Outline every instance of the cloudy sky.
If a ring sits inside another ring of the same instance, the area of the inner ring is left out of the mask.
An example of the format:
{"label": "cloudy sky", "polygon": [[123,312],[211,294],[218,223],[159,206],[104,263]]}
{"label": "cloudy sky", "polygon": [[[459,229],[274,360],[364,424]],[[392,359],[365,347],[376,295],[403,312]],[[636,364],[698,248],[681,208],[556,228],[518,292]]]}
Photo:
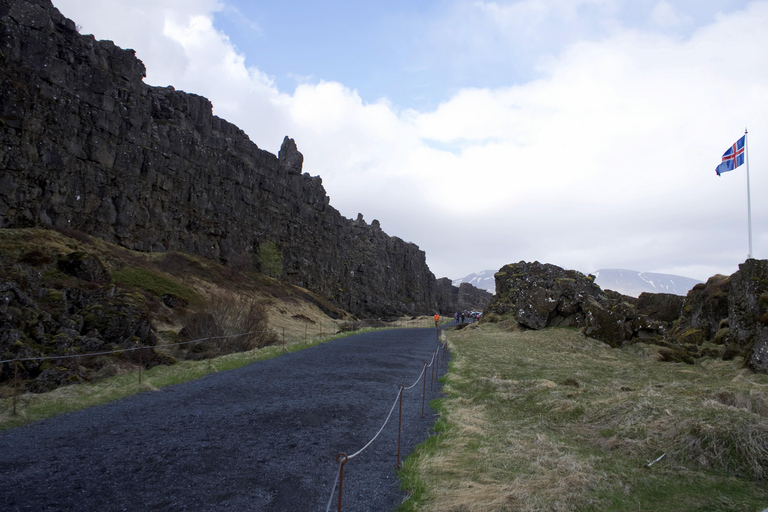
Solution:
{"label": "cloudy sky", "polygon": [[421,0],[352,1],[142,0],[53,0],[55,6],[82,27],[80,31],[134,50],[147,67],[146,83],[200,94],[212,100],[215,114],[241,127],[259,147],[276,154],[284,135],[294,138],[304,157],[304,172],[321,176],[332,205],[348,218],[378,219],[386,233],[420,245],[435,276],[455,278],[521,260],[546,262],[588,273],[606,267],[676,274],[703,280],[716,273],[733,274],[748,255],[747,174],[743,166],[718,178],[714,172],[724,151],[748,130],[754,258],[768,258],[768,20],[768,1],[710,0]]}

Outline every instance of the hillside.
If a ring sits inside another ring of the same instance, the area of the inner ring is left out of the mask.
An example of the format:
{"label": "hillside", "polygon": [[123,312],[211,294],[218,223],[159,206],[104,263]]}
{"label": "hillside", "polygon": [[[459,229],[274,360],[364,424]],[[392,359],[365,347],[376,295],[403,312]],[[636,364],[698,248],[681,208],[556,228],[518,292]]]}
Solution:
{"label": "hillside", "polygon": [[436,305],[436,281],[419,246],[385,234],[377,220],[347,219],[331,206],[320,177],[303,172],[303,157],[294,141],[287,136],[277,156],[260,149],[241,129],[212,114],[212,105],[206,98],[167,87],[150,87],[143,82],[145,67],[132,51],[78,33],[75,22],[62,16],[49,0],[4,1],[0,1],[0,82],[0,164],[0,228],[52,227],[73,229],[128,249],[151,253],[178,252],[193,254],[230,266],[246,264],[296,286],[307,288],[339,307],[360,316],[394,316],[432,312]]}
{"label": "hillside", "polygon": [[[137,354],[120,350],[159,346],[142,352],[145,367],[191,359],[199,359],[285,342],[292,343],[316,336],[336,333],[356,318],[316,294],[258,273],[246,267],[233,268],[193,255],[171,252],[161,254],[132,251],[73,230],[34,229],[0,230],[0,360],[33,358],[116,351],[114,355],[68,360],[29,360],[20,365],[18,375],[24,389],[39,392],[49,391],[61,385],[96,380],[138,365]],[[204,343],[173,345],[190,340],[252,331],[249,336]],[[0,384],[14,380],[14,363],[3,363],[0,367]]]}

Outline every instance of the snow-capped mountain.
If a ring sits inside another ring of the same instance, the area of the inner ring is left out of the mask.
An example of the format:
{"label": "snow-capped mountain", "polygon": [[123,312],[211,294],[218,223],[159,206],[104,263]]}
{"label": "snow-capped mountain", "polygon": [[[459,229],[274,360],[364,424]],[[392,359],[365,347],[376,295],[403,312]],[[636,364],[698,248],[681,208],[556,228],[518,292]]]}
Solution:
{"label": "snow-capped mountain", "polygon": [[612,290],[628,296],[637,297],[643,292],[654,293],[666,293],[685,296],[691,288],[702,281],[676,275],[652,273],[621,269],[602,269],[593,273],[596,277],[595,283],[604,290]]}
{"label": "snow-capped mountain", "polygon": [[[596,284],[604,290],[612,290],[628,296],[637,297],[643,292],[656,293],[667,293],[685,296],[692,287],[701,282],[695,279],[676,275],[645,272],[621,269],[602,269],[594,272]],[[452,281],[453,286],[458,286],[462,283],[466,282],[495,294],[495,287],[494,270],[485,270]]]}
{"label": "snow-capped mountain", "polygon": [[474,273],[459,279],[453,280],[452,283],[454,286],[458,286],[462,283],[469,283],[480,289],[488,290],[491,293],[495,293],[495,283],[494,274],[498,271],[490,270],[484,270],[477,273]]}

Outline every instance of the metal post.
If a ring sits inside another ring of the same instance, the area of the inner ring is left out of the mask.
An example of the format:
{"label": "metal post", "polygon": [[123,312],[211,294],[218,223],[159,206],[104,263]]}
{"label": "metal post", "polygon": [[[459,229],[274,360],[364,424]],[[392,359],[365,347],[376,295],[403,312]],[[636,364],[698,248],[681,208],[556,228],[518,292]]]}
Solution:
{"label": "metal post", "polygon": [[284,349],[285,347],[285,329],[283,326],[282,331],[282,342]]}
{"label": "metal post", "polygon": [[[748,217],[748,226],[749,246],[748,259],[752,257],[752,233],[751,210],[751,202],[750,183],[749,168],[748,145],[747,129],[745,127],[745,162],[746,166],[747,188]],[[734,168],[736,163],[734,159]]]}
{"label": "metal post", "polygon": [[424,370],[423,374],[424,380],[423,385],[423,389],[422,410],[421,417],[423,420],[424,416],[425,398],[426,390],[426,370],[427,364],[428,363],[424,362]]}
{"label": "metal post", "polygon": [[[344,466],[348,460],[348,456],[344,453],[339,453],[336,459],[338,463],[340,463],[339,487],[338,502],[338,512],[341,512],[342,508],[342,496],[343,480],[343,476]],[[343,457],[343,460],[340,458]]]}
{"label": "metal post", "polygon": [[432,363],[432,367],[430,385],[430,391],[434,390],[433,389],[433,383],[434,379],[435,367],[437,363],[437,357],[433,357]]}
{"label": "metal post", "polygon": [[139,384],[143,383],[142,382],[142,368],[143,364],[142,359],[142,351],[140,347],[139,350]]}
{"label": "metal post", "polygon": [[397,463],[397,468],[400,469],[401,467],[400,460],[401,438],[402,413],[402,397],[404,386],[403,384],[399,384],[399,417],[398,436],[398,440]]}
{"label": "metal post", "polygon": [[307,344],[308,327],[305,323],[305,344]]}

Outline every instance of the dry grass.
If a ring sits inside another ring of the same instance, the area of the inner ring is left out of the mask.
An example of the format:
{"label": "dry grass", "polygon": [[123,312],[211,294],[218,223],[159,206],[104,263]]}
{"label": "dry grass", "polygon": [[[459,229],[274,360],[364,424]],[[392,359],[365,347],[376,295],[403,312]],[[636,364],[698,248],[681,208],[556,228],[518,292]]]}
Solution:
{"label": "dry grass", "polygon": [[742,371],[738,362],[706,361],[695,366],[658,362],[656,349],[642,344],[616,350],[569,329],[548,329],[543,331],[509,332],[489,324],[476,327],[447,333],[454,361],[444,389],[449,395],[440,405],[447,428],[434,442],[417,453],[414,467],[425,488],[417,499],[403,505],[402,510],[461,511],[688,510],[762,510],[768,506],[768,496],[763,489],[768,475],[768,421],[765,410],[768,397],[768,376]]}

